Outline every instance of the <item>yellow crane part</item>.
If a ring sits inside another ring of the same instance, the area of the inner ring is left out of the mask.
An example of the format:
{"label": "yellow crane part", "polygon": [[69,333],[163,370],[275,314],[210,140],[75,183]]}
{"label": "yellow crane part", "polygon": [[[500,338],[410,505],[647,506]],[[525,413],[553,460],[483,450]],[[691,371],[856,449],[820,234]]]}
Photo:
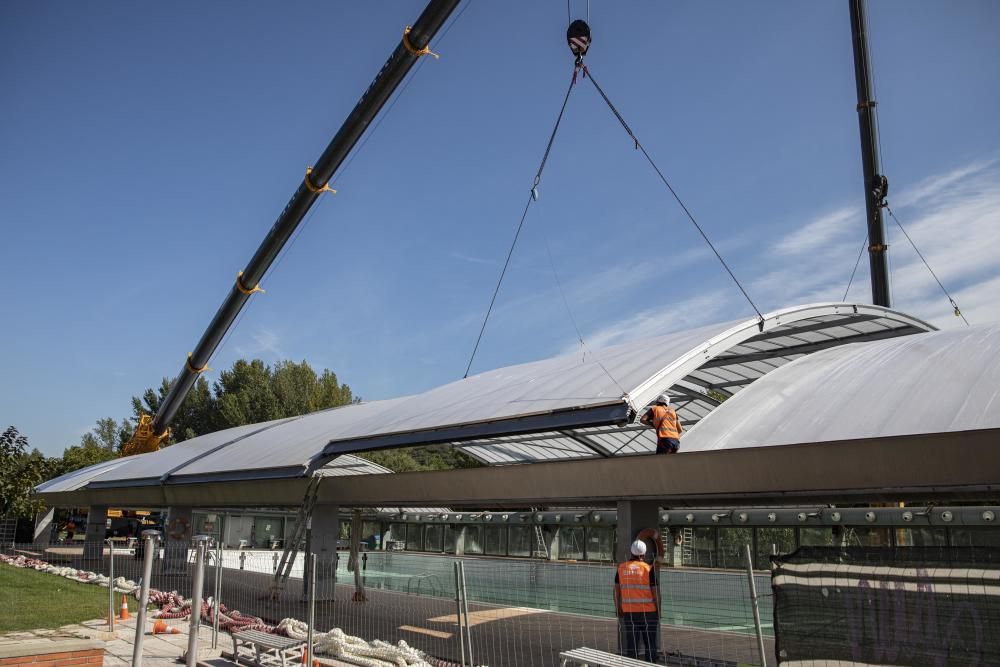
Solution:
{"label": "yellow crane part", "polygon": [[142,414],[135,431],[127,443],[122,447],[121,456],[128,456],[156,451],[159,449],[161,444],[169,438],[170,433],[169,429],[165,429],[161,434],[155,434],[153,427],[153,416]]}

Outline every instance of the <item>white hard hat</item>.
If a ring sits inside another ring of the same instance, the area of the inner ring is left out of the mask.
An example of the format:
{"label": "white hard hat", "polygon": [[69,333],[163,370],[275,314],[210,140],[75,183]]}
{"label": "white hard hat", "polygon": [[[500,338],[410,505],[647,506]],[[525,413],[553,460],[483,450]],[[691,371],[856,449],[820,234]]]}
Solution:
{"label": "white hard hat", "polygon": [[668,394],[665,393],[660,395],[657,399],[657,403],[669,406],[670,404],[670,398]]}
{"label": "white hard hat", "polygon": [[645,556],[647,548],[645,543],[641,540],[635,540],[631,545],[630,550],[633,556]]}

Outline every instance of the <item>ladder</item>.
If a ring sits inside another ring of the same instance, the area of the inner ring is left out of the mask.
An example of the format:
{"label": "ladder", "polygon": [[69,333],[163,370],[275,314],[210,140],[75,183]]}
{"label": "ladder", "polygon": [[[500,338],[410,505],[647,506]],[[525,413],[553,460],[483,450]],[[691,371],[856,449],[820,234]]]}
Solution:
{"label": "ladder", "polygon": [[681,551],[682,561],[681,565],[695,565],[691,562],[694,560],[694,529],[691,527],[684,527],[682,530],[683,541]]}
{"label": "ladder", "polygon": [[[548,543],[545,538],[543,530],[539,524],[535,523],[534,526],[535,543],[536,541],[533,557],[549,559],[549,554]],[[530,508],[533,514],[538,511],[538,508]]]}
{"label": "ladder", "polygon": [[317,501],[320,484],[323,478],[319,476],[313,476],[308,483],[302,505],[298,508],[292,535],[285,543],[282,555],[275,571],[274,578],[269,590],[272,599],[276,599],[284,591],[302,541],[308,529],[313,509]]}
{"label": "ladder", "polygon": [[545,539],[542,527],[536,524],[534,527],[536,542],[536,546],[534,556],[538,558],[544,558],[548,559],[549,557],[548,545]]}

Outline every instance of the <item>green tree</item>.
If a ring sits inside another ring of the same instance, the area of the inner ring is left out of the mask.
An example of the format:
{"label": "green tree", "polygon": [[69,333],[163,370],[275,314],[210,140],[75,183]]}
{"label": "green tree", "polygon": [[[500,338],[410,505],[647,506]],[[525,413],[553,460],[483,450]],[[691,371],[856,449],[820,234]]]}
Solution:
{"label": "green tree", "polygon": [[48,460],[47,473],[50,478],[92,465],[116,458],[122,446],[132,434],[132,426],[126,418],[119,424],[114,418],[108,417],[97,420],[94,428],[81,436],[80,444],[66,448],[61,457]]}
{"label": "green tree", "polygon": [[98,419],[93,429],[81,437],[80,447],[90,450],[102,449],[112,455],[116,455],[124,444],[130,438],[134,428],[128,419],[123,419],[120,424],[112,417]]}
{"label": "green tree", "polygon": [[61,458],[54,460],[50,472],[55,473],[53,476],[61,475],[92,465],[116,458],[117,451],[108,449],[98,444],[93,437],[87,438],[89,434],[85,434],[80,445],[69,447],[65,449]]}
{"label": "green tree", "polygon": [[119,428],[118,424],[114,418],[108,417],[102,419],[98,419],[92,432],[101,446],[111,452],[115,452],[120,448],[119,435]]}
{"label": "green tree", "polygon": [[[188,439],[215,430],[213,416],[215,408],[215,400],[205,377],[199,377],[183,401],[174,418],[171,426],[172,438],[167,444]],[[158,389],[148,388],[144,391],[142,397],[132,397],[133,421],[137,423],[141,414],[155,414],[169,390],[170,382],[164,377]],[[129,424],[129,429],[134,429],[134,424]]]}
{"label": "green tree", "polygon": [[32,499],[31,495],[33,487],[45,479],[48,473],[46,459],[36,451],[28,453],[28,439],[20,433],[12,424],[0,436],[0,517],[25,517],[33,515],[40,507],[41,503]]}
{"label": "green tree", "polygon": [[359,456],[372,462],[385,467],[395,472],[406,472],[417,471],[422,469],[409,451],[401,449],[388,450],[360,453]]}
{"label": "green tree", "polygon": [[255,359],[249,362],[241,359],[236,361],[231,369],[220,373],[220,379],[215,384],[218,410],[216,415],[218,419],[217,428],[219,429],[273,420],[283,416],[279,400],[273,391],[271,369],[260,360]]}
{"label": "green tree", "polygon": [[476,467],[481,465],[478,461],[460,450],[444,445],[432,445],[403,449],[394,449],[360,453],[359,456],[397,472],[421,471]]}
{"label": "green tree", "polygon": [[[348,385],[340,383],[335,373],[326,369],[319,375],[305,362],[281,361],[270,367],[260,360],[241,360],[235,361],[231,368],[221,372],[219,380],[211,386],[203,377],[198,379],[178,410],[171,426],[172,434],[170,444],[222,429],[299,415],[347,404],[357,401]],[[135,422],[141,414],[155,414],[169,390],[169,382],[165,377],[157,389],[149,388],[139,397],[131,398]]]}

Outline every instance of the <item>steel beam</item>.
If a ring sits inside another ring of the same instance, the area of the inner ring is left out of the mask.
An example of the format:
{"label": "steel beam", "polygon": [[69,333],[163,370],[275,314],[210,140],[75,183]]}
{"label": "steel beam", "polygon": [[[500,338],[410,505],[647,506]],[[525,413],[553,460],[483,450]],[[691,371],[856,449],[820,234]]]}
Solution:
{"label": "steel beam", "polygon": [[905,328],[886,330],[881,332],[861,334],[838,339],[800,345],[753,353],[724,356],[720,356],[705,362],[699,369],[721,367],[758,361],[766,361],[777,358],[808,354],[830,348],[857,342],[868,342],[898,337],[919,331],[912,327],[903,327]]}
{"label": "steel beam", "polygon": [[809,332],[814,332],[837,327],[842,327],[851,328],[850,325],[872,320],[878,319],[882,316],[873,314],[863,315],[857,315],[826,321],[804,326],[797,326],[793,329],[783,330],[774,330],[762,333],[745,342],[750,343],[784,337],[795,337],[799,334]]}
{"label": "steel beam", "polygon": [[[632,456],[428,472],[346,476],[321,489],[319,502],[344,507],[417,507],[438,506],[480,508],[492,506],[609,506],[622,499],[654,499],[666,506],[718,506],[741,502],[789,504],[804,503],[907,501],[996,498],[1000,492],[1000,457],[995,455],[1000,428],[969,431],[685,453],[674,456]],[[78,506],[112,504],[118,507],[183,505],[225,507],[294,507],[300,505],[308,479],[301,477],[290,479],[266,479],[194,484],[178,484],[37,494],[51,506]]]}

